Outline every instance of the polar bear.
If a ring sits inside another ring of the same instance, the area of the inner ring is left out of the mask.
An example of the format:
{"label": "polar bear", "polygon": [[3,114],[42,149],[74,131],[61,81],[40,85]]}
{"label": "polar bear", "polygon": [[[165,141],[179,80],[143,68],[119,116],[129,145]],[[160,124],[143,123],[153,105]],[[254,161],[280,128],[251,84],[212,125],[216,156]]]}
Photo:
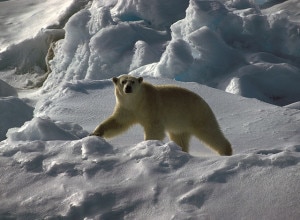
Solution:
{"label": "polar bear", "polygon": [[144,129],[144,140],[163,140],[165,136],[165,132],[168,132],[169,138],[181,147],[183,151],[188,152],[189,148],[189,141],[192,134],[203,142],[209,147],[221,155],[232,155],[232,150],[231,145],[222,133],[218,124],[216,118],[208,104],[198,95],[186,89],[172,85],[161,85],[155,86],[149,83],[144,82],[142,77],[137,78],[129,75],[122,75],[113,79],[115,89],[116,105],[113,114],[98,126],[91,135],[102,136],[100,137],[109,138],[115,136],[125,131],[134,124],[139,123]]}

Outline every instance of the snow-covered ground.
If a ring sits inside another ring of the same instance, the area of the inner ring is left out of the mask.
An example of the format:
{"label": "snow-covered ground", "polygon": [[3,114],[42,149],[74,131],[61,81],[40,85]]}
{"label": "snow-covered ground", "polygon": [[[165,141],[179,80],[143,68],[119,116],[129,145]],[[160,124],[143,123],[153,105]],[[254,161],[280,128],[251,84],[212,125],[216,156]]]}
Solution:
{"label": "snow-covered ground", "polygon": [[[0,219],[174,219],[299,219],[300,181],[300,22],[299,14],[300,4],[297,0],[280,1],[262,0],[222,0],[218,1],[186,0],[125,0],[57,1],[8,0],[0,2],[0,166]],[[87,136],[99,123],[111,114],[115,103],[111,78],[126,73],[145,77],[145,81],[155,84],[175,84],[189,89],[203,97],[213,110],[225,135],[232,144],[234,156],[222,157],[205,148],[196,138],[192,140],[190,154],[182,152],[180,148],[168,140],[160,141],[143,141],[143,132],[140,126],[135,126],[122,135],[110,140]],[[55,41],[54,58],[50,62],[51,72],[41,88],[33,88],[45,76],[46,68],[45,58],[51,41]]]}

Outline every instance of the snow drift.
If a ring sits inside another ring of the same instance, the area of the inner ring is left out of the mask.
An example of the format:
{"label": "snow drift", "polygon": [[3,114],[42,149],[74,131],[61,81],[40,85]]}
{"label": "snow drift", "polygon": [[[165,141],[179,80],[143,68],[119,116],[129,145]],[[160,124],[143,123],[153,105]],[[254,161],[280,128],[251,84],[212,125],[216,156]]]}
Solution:
{"label": "snow drift", "polygon": [[142,142],[134,146],[128,147],[123,146],[116,148],[96,137],[89,137],[81,140],[64,142],[60,141],[42,142],[44,141],[24,142],[12,147],[9,143],[2,144],[1,151],[1,167],[7,167],[6,172],[2,172],[2,184],[6,185],[5,190],[1,189],[2,198],[0,212],[2,218],[18,219],[82,219],[86,218],[99,219],[205,219],[239,219],[243,218],[280,219],[296,219],[300,216],[297,207],[299,187],[298,180],[298,166],[300,159],[299,146],[290,147],[280,150],[262,150],[247,154],[241,154],[230,157],[214,157],[208,158],[194,157],[182,152],[180,148],[172,143],[165,144],[155,141]]}

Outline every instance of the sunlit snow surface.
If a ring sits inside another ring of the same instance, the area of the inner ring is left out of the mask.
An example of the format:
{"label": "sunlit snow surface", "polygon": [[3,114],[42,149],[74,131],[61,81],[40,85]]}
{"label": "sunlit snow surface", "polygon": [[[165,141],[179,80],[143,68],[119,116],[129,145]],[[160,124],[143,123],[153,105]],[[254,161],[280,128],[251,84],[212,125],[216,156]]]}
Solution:
{"label": "sunlit snow surface", "polygon": [[59,0],[44,1],[38,0],[2,0],[0,3],[0,14],[1,18],[0,27],[1,30],[0,35],[0,52],[4,51],[8,47],[12,44],[17,44],[23,41],[34,37],[42,28],[46,28],[52,25],[59,25],[60,20],[66,12],[66,8],[71,4],[72,0],[59,1]]}
{"label": "sunlit snow surface", "polygon": [[[0,219],[175,219],[299,219],[300,167],[300,106],[300,36],[299,15],[300,5],[297,0],[282,1],[254,0],[215,1],[185,0],[143,0],[55,1],[10,0],[0,2],[0,43],[0,170]],[[89,133],[113,111],[115,103],[111,78],[124,73],[130,73],[154,84],[175,84],[189,89],[203,97],[213,110],[225,135],[232,144],[234,155],[230,157],[222,157],[207,149],[196,139],[192,139],[190,155],[185,153],[167,138],[163,141],[143,141],[143,131],[139,125],[120,136],[107,141],[97,137],[88,137]],[[56,42],[54,59],[50,62],[52,71],[41,88],[29,89],[46,71],[45,58],[50,42],[65,37]]]}

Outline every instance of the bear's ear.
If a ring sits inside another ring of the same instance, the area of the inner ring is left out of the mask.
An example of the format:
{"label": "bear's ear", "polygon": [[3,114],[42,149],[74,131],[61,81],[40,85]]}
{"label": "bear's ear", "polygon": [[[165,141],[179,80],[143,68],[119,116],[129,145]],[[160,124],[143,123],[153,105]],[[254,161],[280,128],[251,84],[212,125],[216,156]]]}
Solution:
{"label": "bear's ear", "polygon": [[143,77],[139,77],[138,80],[139,83],[142,83],[143,81]]}
{"label": "bear's ear", "polygon": [[113,79],[112,79],[115,85],[116,83],[117,85],[118,79],[117,77],[113,77]]}

